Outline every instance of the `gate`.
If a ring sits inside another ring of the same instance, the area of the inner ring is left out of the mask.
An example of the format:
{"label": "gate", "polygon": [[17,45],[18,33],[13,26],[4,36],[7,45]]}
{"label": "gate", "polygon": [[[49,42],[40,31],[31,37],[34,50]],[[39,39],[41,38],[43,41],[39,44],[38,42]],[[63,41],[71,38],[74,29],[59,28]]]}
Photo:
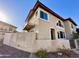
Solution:
{"label": "gate", "polygon": [[76,48],[75,41],[76,40],[68,40],[70,41],[70,45],[71,49],[75,49]]}

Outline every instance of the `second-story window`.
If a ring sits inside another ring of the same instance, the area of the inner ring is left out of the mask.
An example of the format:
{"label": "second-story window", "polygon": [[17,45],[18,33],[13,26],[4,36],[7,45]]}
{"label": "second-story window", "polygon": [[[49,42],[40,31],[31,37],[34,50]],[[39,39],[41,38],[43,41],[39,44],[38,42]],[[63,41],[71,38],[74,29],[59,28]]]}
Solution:
{"label": "second-story window", "polygon": [[63,27],[63,23],[62,25],[61,21],[58,21],[57,26]]}
{"label": "second-story window", "polygon": [[42,11],[40,11],[40,18],[47,20],[48,20],[48,14]]}

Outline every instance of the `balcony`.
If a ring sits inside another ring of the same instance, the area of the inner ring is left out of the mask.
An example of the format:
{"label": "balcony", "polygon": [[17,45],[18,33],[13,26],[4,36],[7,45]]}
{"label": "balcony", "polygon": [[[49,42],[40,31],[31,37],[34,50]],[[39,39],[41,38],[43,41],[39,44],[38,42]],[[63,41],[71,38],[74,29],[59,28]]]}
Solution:
{"label": "balcony", "polygon": [[30,24],[28,23],[24,28],[23,30],[27,30],[28,31],[35,27],[35,24]]}

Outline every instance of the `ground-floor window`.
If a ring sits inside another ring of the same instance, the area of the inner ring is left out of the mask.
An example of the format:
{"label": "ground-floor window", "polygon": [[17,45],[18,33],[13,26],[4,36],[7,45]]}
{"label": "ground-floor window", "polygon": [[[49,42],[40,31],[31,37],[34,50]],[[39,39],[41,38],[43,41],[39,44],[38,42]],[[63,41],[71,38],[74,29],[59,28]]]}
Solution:
{"label": "ground-floor window", "polygon": [[58,33],[57,31],[58,37],[58,39],[63,38],[65,38],[65,33],[61,31],[59,31]]}

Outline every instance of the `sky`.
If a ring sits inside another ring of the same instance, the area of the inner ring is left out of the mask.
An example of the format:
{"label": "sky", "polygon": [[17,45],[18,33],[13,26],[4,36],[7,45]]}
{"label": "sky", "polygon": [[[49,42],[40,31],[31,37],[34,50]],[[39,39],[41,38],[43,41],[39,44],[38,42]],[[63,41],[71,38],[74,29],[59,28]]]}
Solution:
{"label": "sky", "polygon": [[[0,17],[1,21],[4,21],[10,24],[16,25],[18,27],[17,30],[18,31],[22,31],[23,28],[25,23],[25,20],[28,14],[30,9],[32,9],[35,4],[37,1],[38,0],[0,0],[0,14],[2,17],[1,19]],[[79,0],[40,0],[42,3],[55,12],[64,18],[66,18],[71,17],[78,25],[77,27],[79,27],[79,5]]]}

